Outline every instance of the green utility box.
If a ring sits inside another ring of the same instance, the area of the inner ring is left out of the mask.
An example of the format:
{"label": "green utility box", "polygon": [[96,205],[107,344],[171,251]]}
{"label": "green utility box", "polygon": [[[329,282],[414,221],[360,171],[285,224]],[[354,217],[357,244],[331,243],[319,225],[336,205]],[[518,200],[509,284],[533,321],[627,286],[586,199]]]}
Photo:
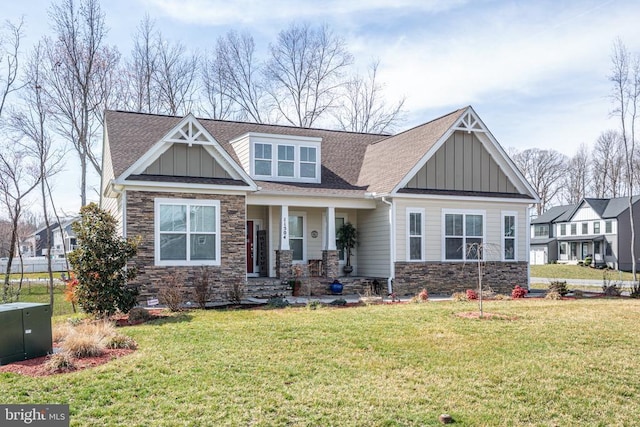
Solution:
{"label": "green utility box", "polygon": [[52,352],[51,310],[49,304],[27,303],[0,304],[0,366],[16,361],[29,359],[46,355]]}

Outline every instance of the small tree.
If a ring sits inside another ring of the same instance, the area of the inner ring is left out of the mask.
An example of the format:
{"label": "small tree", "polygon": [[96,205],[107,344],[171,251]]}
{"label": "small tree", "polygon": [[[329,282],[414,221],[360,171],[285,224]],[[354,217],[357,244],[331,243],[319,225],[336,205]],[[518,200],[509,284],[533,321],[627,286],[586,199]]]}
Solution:
{"label": "small tree", "polygon": [[118,311],[126,313],[136,305],[137,289],[126,285],[127,281],[133,279],[136,274],[135,268],[126,268],[128,261],[137,253],[138,240],[124,239],[117,236],[116,231],[116,220],[111,214],[99,208],[94,202],[80,209],[81,218],[79,222],[73,224],[72,228],[78,238],[78,248],[69,255],[69,260],[79,282],[76,289],[78,303],[86,312],[101,317],[106,317]]}
{"label": "small tree", "polygon": [[346,262],[346,266],[351,266],[351,261],[352,249],[356,247],[357,243],[358,235],[356,228],[349,222],[342,225],[337,231],[337,241],[339,248],[345,251]]}

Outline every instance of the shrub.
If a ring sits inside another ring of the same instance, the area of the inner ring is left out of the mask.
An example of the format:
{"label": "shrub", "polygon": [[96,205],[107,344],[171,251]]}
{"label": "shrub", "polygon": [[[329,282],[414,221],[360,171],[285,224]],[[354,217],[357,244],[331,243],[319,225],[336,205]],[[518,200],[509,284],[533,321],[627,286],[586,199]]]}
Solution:
{"label": "shrub", "polygon": [[136,305],[137,288],[127,286],[127,282],[135,277],[136,269],[132,266],[127,266],[127,262],[137,253],[138,239],[124,239],[118,236],[116,231],[117,221],[110,213],[98,207],[94,202],[80,209],[81,220],[71,226],[78,239],[78,248],[69,254],[69,261],[72,266],[78,281],[74,294],[84,311],[97,317],[107,317],[118,311],[126,313]]}
{"label": "shrub", "polygon": [[311,310],[315,310],[322,307],[322,304],[317,300],[309,300],[306,305],[307,309]]}
{"label": "shrub", "polygon": [[72,355],[67,352],[62,352],[50,355],[47,361],[46,361],[44,366],[47,372],[52,373],[75,370],[75,366]]}
{"label": "shrub", "polygon": [[270,308],[284,308],[289,306],[290,304],[286,299],[279,297],[273,297],[275,298],[270,298],[267,302],[267,306]]}
{"label": "shrub", "polygon": [[548,290],[551,292],[556,292],[562,296],[565,296],[569,291],[567,287],[567,283],[568,282],[564,281],[555,280],[550,282]]}
{"label": "shrub", "polygon": [[607,296],[612,296],[616,297],[621,295],[622,293],[622,287],[620,286],[616,283],[607,286],[603,286],[603,293]]}
{"label": "shrub", "polygon": [[241,304],[243,297],[244,299],[245,289],[244,282],[239,279],[235,279],[230,283],[229,288],[227,293],[229,301],[236,304]]}
{"label": "shrub", "polygon": [[576,299],[583,298],[583,291],[579,290],[574,290],[573,293],[573,295]]}
{"label": "shrub", "polygon": [[106,348],[113,349],[130,349],[134,350],[137,348],[137,344],[134,339],[128,336],[121,334],[116,334],[107,339],[105,344]]}
{"label": "shrub", "polygon": [[466,296],[467,300],[477,300],[478,298],[477,292],[471,289],[467,289],[466,292]]}
{"label": "shrub", "polygon": [[463,301],[467,301],[467,294],[464,292],[456,292],[452,294],[452,300],[455,301],[459,302]]}
{"label": "shrub", "polygon": [[74,357],[79,358],[99,356],[104,352],[104,345],[99,337],[90,334],[70,333],[61,344],[61,348]]}
{"label": "shrub", "polygon": [[512,299],[515,299],[524,298],[528,292],[528,290],[519,286],[520,285],[516,285],[512,291],[511,295]]}
{"label": "shrub", "polygon": [[560,293],[556,291],[550,291],[546,293],[545,299],[554,300],[561,300],[562,297]]}
{"label": "shrub", "polygon": [[128,320],[130,324],[141,322],[145,322],[151,319],[152,315],[145,309],[141,307],[135,307],[129,311]]}
{"label": "shrub", "polygon": [[201,309],[206,309],[206,304],[210,299],[211,293],[210,284],[211,280],[210,273],[209,269],[205,267],[201,267],[200,272],[198,276],[195,281],[195,287],[194,289],[196,302]]}
{"label": "shrub", "polygon": [[496,294],[492,289],[492,288],[488,286],[484,286],[482,291],[482,295],[483,299],[489,299],[494,298]]}
{"label": "shrub", "polygon": [[584,266],[590,266],[592,262],[592,257],[586,257],[583,262]]}
{"label": "shrub", "polygon": [[347,302],[345,299],[341,298],[337,299],[336,299],[330,302],[329,304],[333,306],[346,306]]}
{"label": "shrub", "polygon": [[496,300],[509,300],[512,298],[507,295],[501,294],[496,294],[494,298]]}
{"label": "shrub", "polygon": [[428,293],[426,289],[427,288],[423,288],[421,292],[418,295],[418,299],[423,302],[429,301],[428,300]]}
{"label": "shrub", "polygon": [[160,302],[168,307],[170,311],[174,312],[183,311],[183,304],[185,300],[184,295],[185,291],[183,282],[180,279],[176,273],[170,275],[167,281],[161,285],[158,294]]}

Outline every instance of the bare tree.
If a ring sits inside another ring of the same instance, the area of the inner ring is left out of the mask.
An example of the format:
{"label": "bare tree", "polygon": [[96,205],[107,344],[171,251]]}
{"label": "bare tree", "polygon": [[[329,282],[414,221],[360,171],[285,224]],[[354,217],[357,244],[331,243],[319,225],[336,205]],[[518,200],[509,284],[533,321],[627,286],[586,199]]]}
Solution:
{"label": "bare tree", "polygon": [[635,247],[635,219],[633,213],[633,198],[635,139],[635,126],[637,118],[640,93],[640,57],[636,54],[631,54],[621,40],[617,39],[614,43],[612,55],[612,68],[609,79],[612,83],[612,89],[613,115],[618,117],[620,121],[620,131],[624,149],[625,177],[627,189],[631,235],[630,249],[634,282],[637,282]]}
{"label": "bare tree", "polygon": [[392,106],[386,104],[382,94],[384,86],[377,81],[377,75],[379,60],[370,65],[367,78],[357,75],[345,84],[345,93],[340,107],[335,115],[341,129],[349,131],[379,133],[392,132],[402,119],[403,112],[402,108],[405,101],[405,97]]}
{"label": "bare tree", "polygon": [[98,119],[109,96],[105,78],[117,64],[119,56],[116,49],[105,45],[104,41],[107,32],[104,15],[100,8],[99,0],[80,0],[78,5],[74,0],[62,0],[60,4],[54,4],[51,8],[50,13],[55,39],[45,38],[47,63],[46,68],[47,72],[43,79],[45,100],[52,108],[52,117],[56,122],[56,130],[67,140],[72,142],[80,160],[81,178],[81,204],[86,205],[87,169],[91,164],[97,173],[101,173],[101,168],[95,135],[101,125]]}
{"label": "bare tree", "polygon": [[158,33],[155,29],[155,23],[150,19],[149,15],[145,15],[138,27],[134,39],[134,46],[129,59],[126,63],[123,72],[127,77],[127,107],[137,112],[156,113],[159,111],[159,99],[155,85],[155,81],[154,76],[157,72],[158,62],[158,55],[156,41],[158,37]]}
{"label": "bare tree", "polygon": [[343,39],[333,34],[325,24],[315,30],[308,25],[294,25],[280,32],[276,42],[270,45],[270,58],[266,64],[265,74],[269,83],[269,93],[273,107],[287,122],[295,126],[310,127],[329,110],[336,106],[340,87],[344,84],[343,75],[353,60]]}
{"label": "bare tree", "polygon": [[[48,209],[49,198],[47,191],[48,180],[61,170],[61,164],[65,150],[55,148],[47,128],[47,122],[49,118],[49,112],[42,95],[43,91],[43,67],[45,52],[43,46],[39,43],[34,49],[26,66],[25,83],[21,91],[24,108],[12,112],[10,124],[20,137],[19,143],[27,155],[36,160],[37,173],[40,184],[40,190],[43,217],[46,229],[50,228],[50,219]],[[49,275],[50,303],[52,307],[54,302],[53,283],[53,274],[50,255],[48,258],[47,270]],[[46,243],[47,254],[51,253],[52,243],[48,232]]]}
{"label": "bare tree", "polygon": [[622,194],[624,186],[623,171],[623,164],[624,160],[622,142],[620,135],[616,130],[608,130],[601,133],[596,142],[591,154],[592,187],[592,191],[595,197],[604,198],[618,197]]}
{"label": "bare tree", "polygon": [[158,33],[156,41],[157,49],[157,72],[153,76],[157,89],[160,105],[160,112],[172,115],[185,115],[195,107],[198,79],[198,57],[194,55],[188,55],[184,46],[179,43],[170,44]]}
{"label": "bare tree", "polygon": [[576,153],[568,162],[566,173],[564,178],[563,193],[564,202],[570,204],[575,204],[580,202],[587,194],[589,188],[590,174],[590,154],[586,144],[581,144]]}
{"label": "bare tree", "polygon": [[13,92],[19,89],[17,83],[17,79],[19,67],[19,50],[21,39],[23,35],[22,29],[23,25],[23,19],[16,24],[6,21],[0,30],[0,78],[2,86],[0,89],[0,118],[1,118],[8,96]]}
{"label": "bare tree", "polygon": [[534,148],[525,150],[521,152],[517,152],[512,156],[514,161],[540,197],[541,201],[537,206],[537,214],[539,215],[547,209],[548,205],[552,204],[559,194],[561,190],[562,180],[567,169],[567,161],[566,156],[554,150],[543,150]]}
{"label": "bare tree", "polygon": [[11,225],[11,231],[7,265],[5,273],[2,299],[4,303],[19,297],[20,287],[15,295],[10,282],[10,275],[18,237],[18,230],[24,202],[29,193],[37,187],[39,180],[36,166],[30,161],[23,148],[11,141],[2,147],[0,154],[0,201],[7,211]]}
{"label": "bare tree", "polygon": [[202,75],[205,94],[212,108],[214,118],[227,118],[231,116],[258,123],[267,123],[268,113],[265,103],[266,99],[265,84],[263,80],[263,66],[255,57],[255,44],[252,36],[247,33],[239,34],[231,30],[224,36],[218,38],[214,56],[209,58],[204,62]]}

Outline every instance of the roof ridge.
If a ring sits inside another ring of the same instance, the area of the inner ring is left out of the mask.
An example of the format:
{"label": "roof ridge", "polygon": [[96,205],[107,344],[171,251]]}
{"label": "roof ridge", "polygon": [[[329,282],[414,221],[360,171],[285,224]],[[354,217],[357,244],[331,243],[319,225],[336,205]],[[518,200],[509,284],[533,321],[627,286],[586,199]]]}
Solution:
{"label": "roof ridge", "polygon": [[[315,127],[304,127],[284,124],[270,123],[262,123],[247,121],[216,119],[203,117],[199,117],[194,114],[192,115],[198,120],[234,124],[255,125],[269,127],[282,127],[292,129],[299,129],[317,131],[333,132],[357,135],[374,136],[387,137],[394,136],[394,134],[381,133],[361,132]],[[187,116],[188,114],[183,116],[152,113],[139,112],[116,109],[114,110],[108,109],[104,112],[112,112],[128,114],[135,114],[139,115],[160,117],[181,119]]]}

